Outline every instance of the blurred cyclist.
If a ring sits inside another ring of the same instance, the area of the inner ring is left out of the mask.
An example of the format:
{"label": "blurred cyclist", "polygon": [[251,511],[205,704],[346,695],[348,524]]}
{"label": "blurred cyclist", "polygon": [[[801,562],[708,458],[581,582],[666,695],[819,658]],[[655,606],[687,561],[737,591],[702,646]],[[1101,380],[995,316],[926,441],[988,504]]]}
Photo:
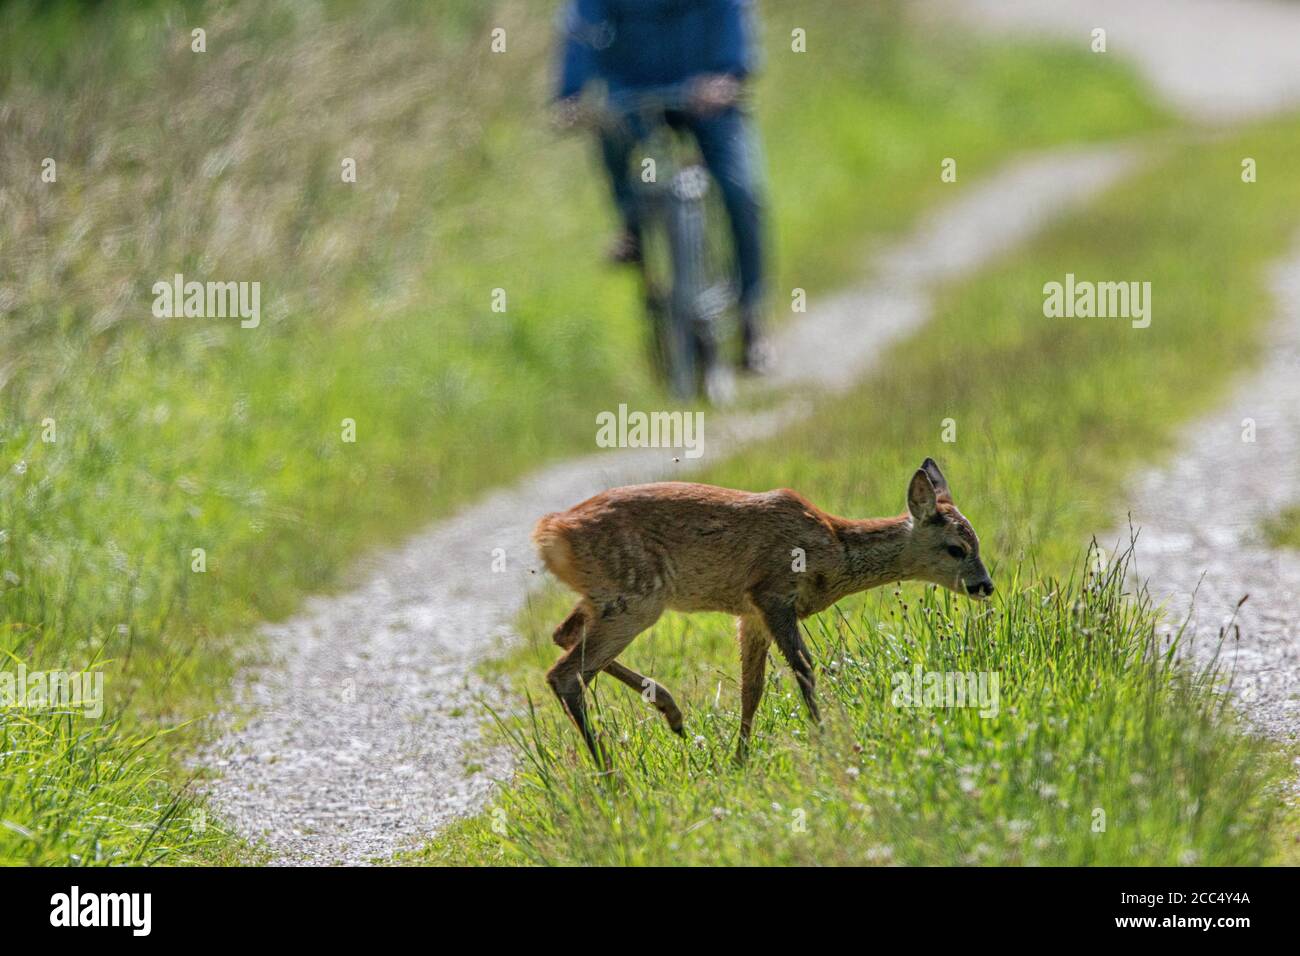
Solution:
{"label": "blurred cyclist", "polygon": [[[603,80],[610,95],[635,94],[638,89],[681,85],[687,92],[691,110],[673,116],[674,123],[691,130],[704,161],[721,190],[731,227],[740,281],[739,297],[744,369],[759,372],[770,366],[771,352],[762,335],[763,271],[763,203],[759,154],[753,126],[740,105],[740,93],[755,67],[754,26],[749,0],[570,0],[563,14],[562,54],[558,95],[558,123],[572,126],[579,114],[578,99],[591,80]],[[623,229],[610,248],[610,259],[622,263],[639,262],[641,253],[636,201],[628,171],[628,159],[637,139],[633,133],[601,130],[601,156],[609,175]]]}

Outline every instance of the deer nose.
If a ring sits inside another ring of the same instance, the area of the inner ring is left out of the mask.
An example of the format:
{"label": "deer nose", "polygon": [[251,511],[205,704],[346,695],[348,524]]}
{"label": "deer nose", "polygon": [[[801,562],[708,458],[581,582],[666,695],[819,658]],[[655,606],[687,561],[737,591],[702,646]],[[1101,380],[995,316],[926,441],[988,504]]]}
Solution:
{"label": "deer nose", "polygon": [[994,591],[994,586],[991,580],[988,579],[967,585],[967,591],[970,596],[987,597],[991,596]]}

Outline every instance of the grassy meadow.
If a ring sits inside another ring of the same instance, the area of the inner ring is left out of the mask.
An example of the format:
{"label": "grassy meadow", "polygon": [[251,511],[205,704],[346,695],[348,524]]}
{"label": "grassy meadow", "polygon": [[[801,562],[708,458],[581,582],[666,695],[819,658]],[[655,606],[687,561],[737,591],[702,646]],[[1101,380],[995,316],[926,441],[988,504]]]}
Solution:
{"label": "grassy meadow", "polygon": [[[1232,378],[1255,361],[1271,310],[1267,267],[1290,248],[1300,224],[1300,184],[1281,175],[1250,185],[1239,179],[1243,155],[1274,171],[1293,168],[1300,156],[1300,129],[1292,118],[1215,137],[1192,135],[1155,145],[1148,168],[992,268],[941,290],[933,323],[892,351],[876,376],[819,408],[815,423],[751,448],[705,476],[716,483],[757,490],[789,485],[830,511],[853,516],[897,514],[904,506],[906,481],[926,454],[940,459],[958,504],[981,535],[982,550],[1000,592],[981,606],[914,584],[853,598],[803,623],[818,669],[825,726],[812,733],[789,669],[773,654],[749,766],[730,763],[740,717],[735,626],[727,617],[667,615],[619,658],[669,688],[686,715],[686,742],[675,737],[637,696],[603,677],[593,684],[600,723],[616,754],[616,773],[597,779],[584,748],[541,677],[558,655],[549,634],[573,600],[555,591],[529,608],[521,625],[529,641],[491,667],[522,689],[521,713],[497,716],[498,735],[515,750],[519,772],[486,812],[444,833],[411,860],[424,863],[653,864],[816,863],[1254,865],[1293,857],[1285,795],[1290,756],[1246,734],[1209,677],[1195,678],[1171,658],[1182,632],[1125,579],[1129,535],[1120,528],[1125,477],[1171,450],[1177,424],[1211,408]],[[1050,319],[1043,316],[1043,286],[1071,272],[1081,278],[1151,281],[1152,324],[1139,330],[1126,319]],[[1002,691],[998,713],[894,705],[894,674],[924,671],[996,674]],[[956,421],[956,441],[941,441],[946,419]]]}
{"label": "grassy meadow", "polygon": [[[288,614],[306,594],[333,588],[354,557],[551,458],[590,449],[592,410],[659,394],[640,361],[641,326],[632,281],[598,263],[611,222],[588,143],[556,137],[543,123],[555,5],[515,2],[241,3],[0,5],[0,652],[9,667],[102,672],[108,708],[100,719],[43,708],[0,711],[0,863],[174,863],[245,860],[245,851],[192,799],[186,763],[239,662],[258,652],[253,625]],[[766,3],[768,60],[758,93],[772,197],[777,287],[826,288],[856,273],[865,247],[904,226],[939,195],[938,160],[958,154],[970,180],[1021,148],[1128,136],[1164,122],[1121,63],[1062,48],[993,45],[895,28],[890,8],[808,0],[796,6]],[[256,330],[229,320],[154,319],[151,286],[180,272],[188,279],[261,282],[263,315]],[[795,20],[814,40],[808,55],[789,54],[786,39]],[[488,52],[492,27],[508,29],[507,53]],[[507,292],[507,312],[490,311],[495,288]],[[342,182],[343,159],[356,160],[357,182]],[[206,30],[206,52],[193,52],[193,28]],[[343,441],[344,419],[355,422],[356,442]]]}

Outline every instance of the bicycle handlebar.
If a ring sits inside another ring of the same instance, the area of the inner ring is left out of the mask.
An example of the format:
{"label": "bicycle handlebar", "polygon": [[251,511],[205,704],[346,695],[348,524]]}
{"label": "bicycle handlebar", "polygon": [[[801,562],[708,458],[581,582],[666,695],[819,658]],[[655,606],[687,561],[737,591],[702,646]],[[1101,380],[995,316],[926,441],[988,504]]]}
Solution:
{"label": "bicycle handlebar", "polygon": [[708,112],[710,107],[720,110],[744,101],[744,87],[737,83],[725,98],[712,104],[700,104],[700,88],[693,82],[643,87],[608,93],[603,104],[583,108],[567,125],[598,127],[626,123],[630,117],[677,112],[700,116]]}
{"label": "bicycle handlebar", "polygon": [[692,88],[684,83],[664,86],[645,87],[608,94],[604,111],[624,116],[652,112],[665,112],[672,111],[695,112]]}

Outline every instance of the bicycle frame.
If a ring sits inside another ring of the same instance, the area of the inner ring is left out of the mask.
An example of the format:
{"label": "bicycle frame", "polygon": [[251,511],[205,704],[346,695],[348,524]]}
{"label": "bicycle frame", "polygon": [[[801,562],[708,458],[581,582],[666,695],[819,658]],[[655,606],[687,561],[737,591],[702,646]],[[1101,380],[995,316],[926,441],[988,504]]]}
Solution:
{"label": "bicycle frame", "polygon": [[723,216],[713,182],[680,122],[692,110],[680,88],[645,91],[612,100],[611,116],[624,125],[619,135],[634,135],[641,147],[642,161],[649,159],[654,164],[633,174],[642,230],[642,272],[647,308],[651,321],[653,357],[679,399],[697,396],[716,357],[725,324],[719,320],[737,300],[732,277],[730,243],[720,233]]}

